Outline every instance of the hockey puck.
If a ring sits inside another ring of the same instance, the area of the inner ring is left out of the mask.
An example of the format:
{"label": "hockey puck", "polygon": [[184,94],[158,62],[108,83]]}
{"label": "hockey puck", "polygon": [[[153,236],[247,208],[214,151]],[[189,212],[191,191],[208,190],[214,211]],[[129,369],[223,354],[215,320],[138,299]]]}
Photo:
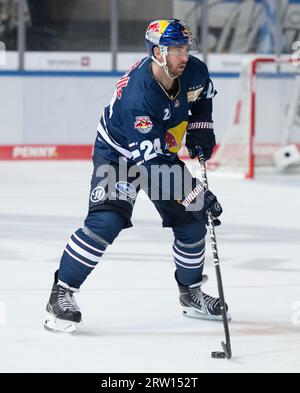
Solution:
{"label": "hockey puck", "polygon": [[221,352],[217,351],[216,352],[212,352],[211,355],[212,358],[219,358],[224,359],[226,357],[225,352]]}

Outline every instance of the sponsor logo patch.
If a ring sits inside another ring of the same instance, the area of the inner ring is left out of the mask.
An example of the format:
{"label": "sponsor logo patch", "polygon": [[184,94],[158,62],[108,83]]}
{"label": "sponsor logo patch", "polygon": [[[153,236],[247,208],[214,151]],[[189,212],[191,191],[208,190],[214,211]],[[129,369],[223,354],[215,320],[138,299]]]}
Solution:
{"label": "sponsor logo patch", "polygon": [[105,189],[101,186],[96,186],[92,191],[90,197],[91,202],[95,203],[103,199],[105,195]]}
{"label": "sponsor logo patch", "polygon": [[136,129],[143,134],[150,132],[153,127],[153,124],[149,117],[150,116],[138,116],[140,117],[135,117],[135,119],[134,128]]}
{"label": "sponsor logo patch", "polygon": [[115,184],[115,188],[122,194],[131,199],[135,199],[137,194],[135,187],[130,183],[125,181],[120,181]]}

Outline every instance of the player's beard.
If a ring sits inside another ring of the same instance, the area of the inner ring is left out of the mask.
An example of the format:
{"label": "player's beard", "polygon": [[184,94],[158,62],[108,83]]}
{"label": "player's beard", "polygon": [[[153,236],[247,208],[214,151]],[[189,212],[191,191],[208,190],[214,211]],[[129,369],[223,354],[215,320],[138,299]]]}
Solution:
{"label": "player's beard", "polygon": [[184,71],[186,67],[186,63],[182,64],[180,64],[177,68],[179,75],[183,75],[182,74]]}
{"label": "player's beard", "polygon": [[172,75],[174,77],[178,77],[182,75],[186,67],[187,63],[182,63],[174,67],[170,67],[168,64],[168,68],[170,75]]}

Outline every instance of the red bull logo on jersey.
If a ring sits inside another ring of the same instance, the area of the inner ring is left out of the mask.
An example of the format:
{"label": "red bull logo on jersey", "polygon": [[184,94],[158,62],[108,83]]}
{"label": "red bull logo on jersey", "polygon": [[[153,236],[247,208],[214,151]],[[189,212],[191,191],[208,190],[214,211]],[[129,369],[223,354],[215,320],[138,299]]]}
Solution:
{"label": "red bull logo on jersey", "polygon": [[173,153],[177,153],[180,149],[182,140],[184,136],[188,122],[187,121],[183,121],[176,126],[172,128],[168,129],[165,138],[166,144],[169,151]]}
{"label": "red bull logo on jersey", "polygon": [[135,117],[135,119],[134,128],[136,129],[143,134],[150,132],[153,127],[153,124],[149,117],[150,116],[141,116],[139,117]]}
{"label": "red bull logo on jersey", "polygon": [[167,131],[165,139],[166,141],[167,147],[170,151],[170,149],[178,147],[178,144],[176,139],[174,135],[168,131]]}

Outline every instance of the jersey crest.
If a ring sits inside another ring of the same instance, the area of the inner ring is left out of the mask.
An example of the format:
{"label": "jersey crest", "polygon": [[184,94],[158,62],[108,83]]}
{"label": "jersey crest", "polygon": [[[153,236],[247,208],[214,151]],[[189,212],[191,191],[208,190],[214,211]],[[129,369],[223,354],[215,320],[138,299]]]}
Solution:
{"label": "jersey crest", "polygon": [[149,132],[150,132],[153,127],[153,124],[149,117],[150,116],[138,116],[140,117],[135,117],[135,119],[134,128],[138,130],[140,133],[145,134]]}

